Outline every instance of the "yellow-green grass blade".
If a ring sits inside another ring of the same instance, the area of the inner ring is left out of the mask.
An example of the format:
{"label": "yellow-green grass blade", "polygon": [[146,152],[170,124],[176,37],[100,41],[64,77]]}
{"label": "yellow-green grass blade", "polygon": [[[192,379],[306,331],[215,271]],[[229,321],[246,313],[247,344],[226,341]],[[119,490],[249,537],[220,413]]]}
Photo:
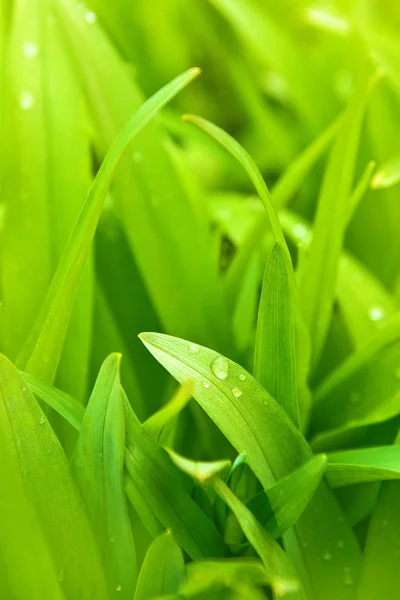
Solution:
{"label": "yellow-green grass blade", "polygon": [[16,600],[24,600],[28,598],[43,598],[43,600],[62,600],[64,596],[60,588],[59,575],[56,571],[56,566],[41,530],[35,510],[27,498],[15,449],[9,442],[6,421],[0,420],[0,454],[2,465],[2,474],[0,481],[0,590],[1,598],[12,598]]}
{"label": "yellow-green grass blade", "polygon": [[181,412],[188,404],[192,397],[192,393],[193,383],[189,381],[179,387],[179,388],[169,402],[148,418],[143,424],[144,431],[162,445],[173,445],[173,441],[175,436],[177,421]]}
{"label": "yellow-green grass blade", "polygon": [[146,125],[165,104],[169,101],[199,73],[198,69],[194,68],[181,75],[164,87],[147,101],[142,106],[130,119],[112,145],[107,154],[96,177],[84,206],[61,258],[41,311],[18,360],[19,366],[32,374],[51,382],[54,378],[57,368],[83,268],[91,246],[108,188],[122,155],[132,140]]}
{"label": "yellow-green grass blade", "polygon": [[349,212],[348,204],[350,198],[359,142],[368,95],[372,83],[371,68],[369,64],[364,67],[343,119],[343,124],[330,155],[320,193],[313,231],[313,236],[306,264],[302,273],[299,290],[304,320],[311,336],[314,370],[321,355],[330,323],[335,293],[340,255]]}
{"label": "yellow-green grass blade", "polygon": [[87,406],[72,459],[72,469],[83,499],[103,558],[110,598],[117,597],[131,599],[135,589],[137,576],[136,558],[124,487],[125,432],[123,399],[120,386],[119,371],[120,356],[115,354],[109,356],[103,364]]}
{"label": "yellow-green grass blade", "polygon": [[[294,351],[296,357],[295,364],[295,369],[290,372],[291,385],[297,392],[285,398],[290,414],[298,425],[299,420],[298,395],[302,397],[302,403],[305,407],[304,411],[307,415],[308,392],[306,380],[308,373],[308,342],[300,316],[296,293],[296,289],[291,259],[276,210],[272,202],[270,194],[261,174],[253,160],[237,141],[221,129],[203,118],[191,115],[184,115],[184,119],[200,128],[213,138],[229,152],[239,163],[245,171],[256,190],[267,212],[275,242],[281,249],[282,254],[281,271],[285,271],[286,287],[286,294],[288,305],[288,309],[292,314],[291,318],[287,315],[284,319],[287,327],[292,330],[287,334],[292,343],[287,352],[291,356],[282,358],[282,363],[291,359]],[[259,356],[257,360],[258,376],[260,376],[260,363],[271,359],[269,346],[264,349],[264,343],[268,335],[279,338],[279,330],[278,316],[275,312],[271,317],[271,323],[260,322],[267,327],[258,337],[257,352]],[[276,370],[268,372],[269,378],[262,379],[261,383],[269,390],[269,386],[275,391],[279,384],[277,382],[278,374]],[[268,326],[272,327],[271,332],[266,331]],[[275,309],[280,312],[280,308],[275,304]]]}
{"label": "yellow-green grass blade", "polygon": [[[188,195],[166,147],[163,130],[155,123],[146,129],[146,134],[137,137],[132,153],[122,160],[114,185],[118,210],[132,252],[162,324],[167,331],[178,332],[199,340],[211,340],[215,347],[232,347],[222,291],[217,278],[210,249],[210,239],[208,227],[198,220],[198,212]],[[128,117],[144,101],[142,93],[128,72],[125,65],[102,31],[98,24],[88,24],[82,11],[73,7],[69,2],[62,0],[59,4],[59,14],[75,65],[85,91],[93,120],[96,156],[101,160],[106,150]],[[184,312],[186,319],[180,318]]]}
{"label": "yellow-green grass blade", "polygon": [[[243,368],[215,352],[200,346],[194,354],[189,342],[160,334],[146,333],[141,338],[155,358],[181,383],[189,379],[195,382],[193,396],[238,451],[246,453],[248,464],[265,488],[269,488],[280,478],[284,477],[307,461],[311,456],[307,443],[278,403]],[[285,547],[297,570],[310,597],[321,595],[333,600],[340,591],[344,598],[355,598],[355,586],[344,586],[342,576],[345,568],[349,568],[356,582],[360,564],[360,556],[356,541],[333,496],[323,481],[293,529],[284,535]],[[335,562],[330,563],[322,559],[328,547],[336,546],[339,540],[343,543],[343,552],[339,553]]]}
{"label": "yellow-green grass blade", "polygon": [[343,451],[328,455],[327,478],[332,488],[337,488],[355,484],[396,479],[400,479],[400,446],[394,445]]}
{"label": "yellow-green grass blade", "polygon": [[37,513],[43,535],[53,556],[56,573],[61,574],[62,588],[67,596],[74,597],[80,594],[106,600],[107,594],[105,581],[98,551],[85,509],[72,475],[68,461],[51,427],[39,405],[14,366],[5,357],[0,356],[0,404],[2,429],[4,438],[17,455],[27,497]]}
{"label": "yellow-green grass blade", "polygon": [[171,529],[174,538],[192,559],[197,559],[209,555],[224,556],[227,550],[223,541],[214,524],[192,499],[187,491],[187,485],[164,451],[157,444],[144,430],[126,402],[126,436],[125,465],[128,476],[126,483],[128,496],[133,506],[148,529],[153,536],[162,533],[163,527]]}
{"label": "yellow-green grass blade", "polygon": [[177,592],[183,582],[185,575],[184,558],[181,550],[174,540],[170,531],[168,531],[154,540],[147,553],[140,572],[138,583],[134,597],[134,600],[145,600]]}

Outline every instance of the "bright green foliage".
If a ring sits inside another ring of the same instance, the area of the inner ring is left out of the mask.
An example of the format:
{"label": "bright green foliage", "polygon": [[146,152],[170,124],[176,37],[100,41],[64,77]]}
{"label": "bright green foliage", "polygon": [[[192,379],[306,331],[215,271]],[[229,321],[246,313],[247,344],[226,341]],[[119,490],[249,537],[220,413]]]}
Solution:
{"label": "bright green foliage", "polygon": [[0,0],[0,600],[13,600],[375,600],[400,598],[400,312],[400,48],[400,7],[394,0],[268,0],[85,0]]}

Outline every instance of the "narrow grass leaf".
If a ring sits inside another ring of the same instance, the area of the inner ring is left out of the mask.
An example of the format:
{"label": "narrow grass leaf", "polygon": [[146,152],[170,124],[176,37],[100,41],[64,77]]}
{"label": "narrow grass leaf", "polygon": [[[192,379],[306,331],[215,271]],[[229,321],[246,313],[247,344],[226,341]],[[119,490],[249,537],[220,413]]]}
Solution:
{"label": "narrow grass leaf", "polygon": [[265,270],[259,307],[253,371],[255,377],[281,405],[296,425],[299,426],[299,412],[297,394],[295,331],[295,321],[290,281],[287,273],[283,248],[280,244],[275,243],[268,258]]}
{"label": "narrow grass leaf", "polygon": [[172,445],[176,427],[177,420],[181,412],[188,404],[192,397],[193,385],[191,380],[181,385],[170,401],[145,421],[143,427],[147,434],[162,445]]}
{"label": "narrow grass leaf", "polygon": [[353,450],[349,450],[328,455],[327,477],[331,487],[335,488],[362,483],[395,479],[400,479],[400,446],[385,446]]}
{"label": "narrow grass leaf", "polygon": [[81,595],[92,596],[103,600],[107,598],[106,586],[96,545],[82,501],[72,475],[68,461],[55,435],[36,400],[15,368],[5,357],[0,356],[0,398],[1,422],[8,425],[3,425],[3,433],[7,436],[9,444],[13,443],[18,457],[27,495],[37,512],[44,536],[54,557],[54,562],[57,573],[62,573],[62,586],[67,596],[74,597]]}
{"label": "narrow grass leaf", "polygon": [[371,189],[377,189],[388,188],[394,186],[400,182],[400,156],[396,155],[379,168],[375,174],[371,182]]}
{"label": "narrow grass leaf", "polygon": [[126,125],[112,145],[96,177],[88,197],[64,251],[41,311],[21,354],[18,363],[23,369],[50,382],[54,379],[83,267],[91,246],[106,194],[112,178],[124,152],[132,140],[158,112],[161,108],[198,75],[199,70],[194,67],[168,84],[143,104]]}
{"label": "narrow grass leaf", "polygon": [[328,330],[335,293],[339,261],[349,210],[348,206],[365,108],[371,83],[370,67],[364,69],[343,119],[342,127],[331,153],[320,194],[313,232],[313,237],[306,266],[301,278],[300,293],[304,319],[311,336],[314,368],[320,357]]}
{"label": "narrow grass leaf", "polygon": [[87,406],[72,460],[72,469],[90,518],[103,558],[110,598],[119,597],[126,599],[132,598],[136,583],[136,558],[124,487],[125,426],[124,421],[124,408],[119,377],[120,356],[115,354],[109,356],[103,364]]}
{"label": "narrow grass leaf", "polygon": [[262,527],[251,512],[232,492],[220,478],[216,477],[210,481],[210,484],[216,492],[227,505],[234,513],[245,535],[262,560],[270,580],[270,584],[276,595],[294,599],[306,599],[296,572],[288,557],[282,549],[266,531]]}
{"label": "narrow grass leaf", "polygon": [[325,455],[313,458],[287,476],[277,481],[275,485],[259,493],[248,502],[247,506],[257,519],[272,536],[276,539],[280,537],[297,522],[299,518],[310,502],[321,481],[326,469],[327,459]]}
{"label": "narrow grass leaf", "polygon": [[148,600],[157,596],[176,593],[183,582],[185,574],[184,561],[182,552],[172,536],[171,532],[168,531],[154,540],[147,553],[140,573],[138,583],[134,597],[134,600]]}
{"label": "narrow grass leaf", "polygon": [[[303,437],[277,402],[243,368],[215,352],[200,346],[195,354],[191,352],[189,342],[161,334],[147,333],[140,336],[149,350],[162,365],[180,382],[190,379],[195,382],[194,398],[213,420],[239,453],[246,453],[248,464],[265,489],[271,487],[278,479],[286,476],[311,458],[311,453]],[[310,503],[296,524],[294,530],[284,535],[285,546],[298,571],[304,586],[311,594],[322,594],[326,600],[336,599],[339,592],[344,598],[354,598],[354,586],[342,586],[342,573],[345,568],[350,568],[353,579],[357,580],[360,558],[356,541],[328,487],[322,482]],[[326,544],[334,546],[339,538],[343,542],[344,550],[331,565],[321,559],[326,551]]]}
{"label": "narrow grass leaf", "polygon": [[125,465],[129,478],[126,483],[128,496],[133,506],[145,524],[153,535],[161,533],[162,527],[170,528],[174,537],[182,548],[194,559],[209,555],[222,556],[226,555],[226,548],[221,536],[214,525],[189,495],[181,474],[172,463],[168,456],[144,430],[136,418],[126,400],[125,405],[126,428],[127,436],[126,440]]}

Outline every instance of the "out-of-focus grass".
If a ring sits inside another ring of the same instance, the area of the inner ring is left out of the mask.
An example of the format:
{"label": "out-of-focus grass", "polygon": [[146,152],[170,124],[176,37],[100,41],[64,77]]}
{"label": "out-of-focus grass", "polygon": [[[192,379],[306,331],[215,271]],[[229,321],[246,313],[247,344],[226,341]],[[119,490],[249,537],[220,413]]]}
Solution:
{"label": "out-of-focus grass", "polygon": [[400,295],[400,46],[400,6],[391,0],[341,0],[313,3],[302,0],[135,0],[93,0],[85,5],[74,0],[0,0],[0,352],[0,596],[5,599],[207,599],[396,600],[400,595],[398,556],[400,545],[399,495],[400,333],[398,306]]}

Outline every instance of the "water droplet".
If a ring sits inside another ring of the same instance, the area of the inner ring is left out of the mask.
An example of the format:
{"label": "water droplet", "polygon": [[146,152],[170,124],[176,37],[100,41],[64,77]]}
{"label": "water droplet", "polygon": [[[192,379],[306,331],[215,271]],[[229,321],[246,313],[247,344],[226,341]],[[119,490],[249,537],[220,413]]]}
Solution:
{"label": "water droplet", "polygon": [[235,398],[239,398],[242,394],[242,391],[236,386],[232,388],[232,393]]}
{"label": "water droplet", "polygon": [[343,540],[339,540],[337,543],[338,548],[342,549],[344,548],[344,544]]}
{"label": "water droplet", "polygon": [[46,421],[46,419],[43,414],[42,414],[39,419],[39,423],[42,424],[44,424]]}
{"label": "water droplet", "polygon": [[268,401],[266,400],[263,401],[264,406],[268,406]]}
{"label": "water droplet", "polygon": [[197,344],[191,343],[189,346],[189,351],[193,353],[197,353],[199,350],[199,348]]}
{"label": "water droplet", "polygon": [[330,552],[328,550],[324,555],[323,557],[325,561],[330,561],[332,558],[332,556]]}
{"label": "water droplet", "polygon": [[122,586],[119,584],[118,586],[117,584],[116,591],[118,591],[118,592],[122,590]]}
{"label": "water droplet", "polygon": [[385,313],[382,307],[372,307],[369,311],[369,316],[370,320],[375,321],[379,321],[383,319],[385,315]]}
{"label": "water droplet", "polygon": [[31,109],[34,105],[35,101],[34,102],[34,97],[31,92],[27,91],[22,91],[19,97],[19,105],[22,110],[27,110]]}
{"label": "water droplet", "polygon": [[361,399],[360,394],[356,392],[355,392],[350,395],[350,403],[354,405],[355,404],[359,403]]}
{"label": "water droplet", "polygon": [[110,543],[115,543],[115,537],[111,536],[113,537],[110,537]]}
{"label": "water droplet", "polygon": [[65,577],[64,570],[65,569],[61,569],[59,573],[58,578],[60,582],[63,582]]}
{"label": "water droplet", "polygon": [[246,375],[242,374],[239,374],[239,380],[244,381],[246,380]]}
{"label": "water droplet", "polygon": [[22,46],[22,51],[24,56],[29,59],[34,58],[38,55],[38,46],[35,42],[29,41],[25,41]]}
{"label": "water droplet", "polygon": [[354,581],[349,567],[346,567],[344,570],[345,574],[344,581],[345,585],[350,586],[354,584]]}
{"label": "water droplet", "polygon": [[88,11],[85,15],[85,19],[87,23],[91,24],[95,24],[97,21],[97,14],[92,11]]}
{"label": "water droplet", "polygon": [[300,223],[296,223],[293,227],[293,234],[298,238],[302,240],[306,240],[309,236],[309,232],[306,226]]}
{"label": "water droplet", "polygon": [[207,381],[203,381],[203,387],[207,389],[210,387],[210,383]]}
{"label": "water droplet", "polygon": [[213,373],[218,379],[222,380],[226,379],[228,375],[228,371],[229,367],[227,359],[221,356],[219,356],[212,362],[211,367],[211,369]]}

